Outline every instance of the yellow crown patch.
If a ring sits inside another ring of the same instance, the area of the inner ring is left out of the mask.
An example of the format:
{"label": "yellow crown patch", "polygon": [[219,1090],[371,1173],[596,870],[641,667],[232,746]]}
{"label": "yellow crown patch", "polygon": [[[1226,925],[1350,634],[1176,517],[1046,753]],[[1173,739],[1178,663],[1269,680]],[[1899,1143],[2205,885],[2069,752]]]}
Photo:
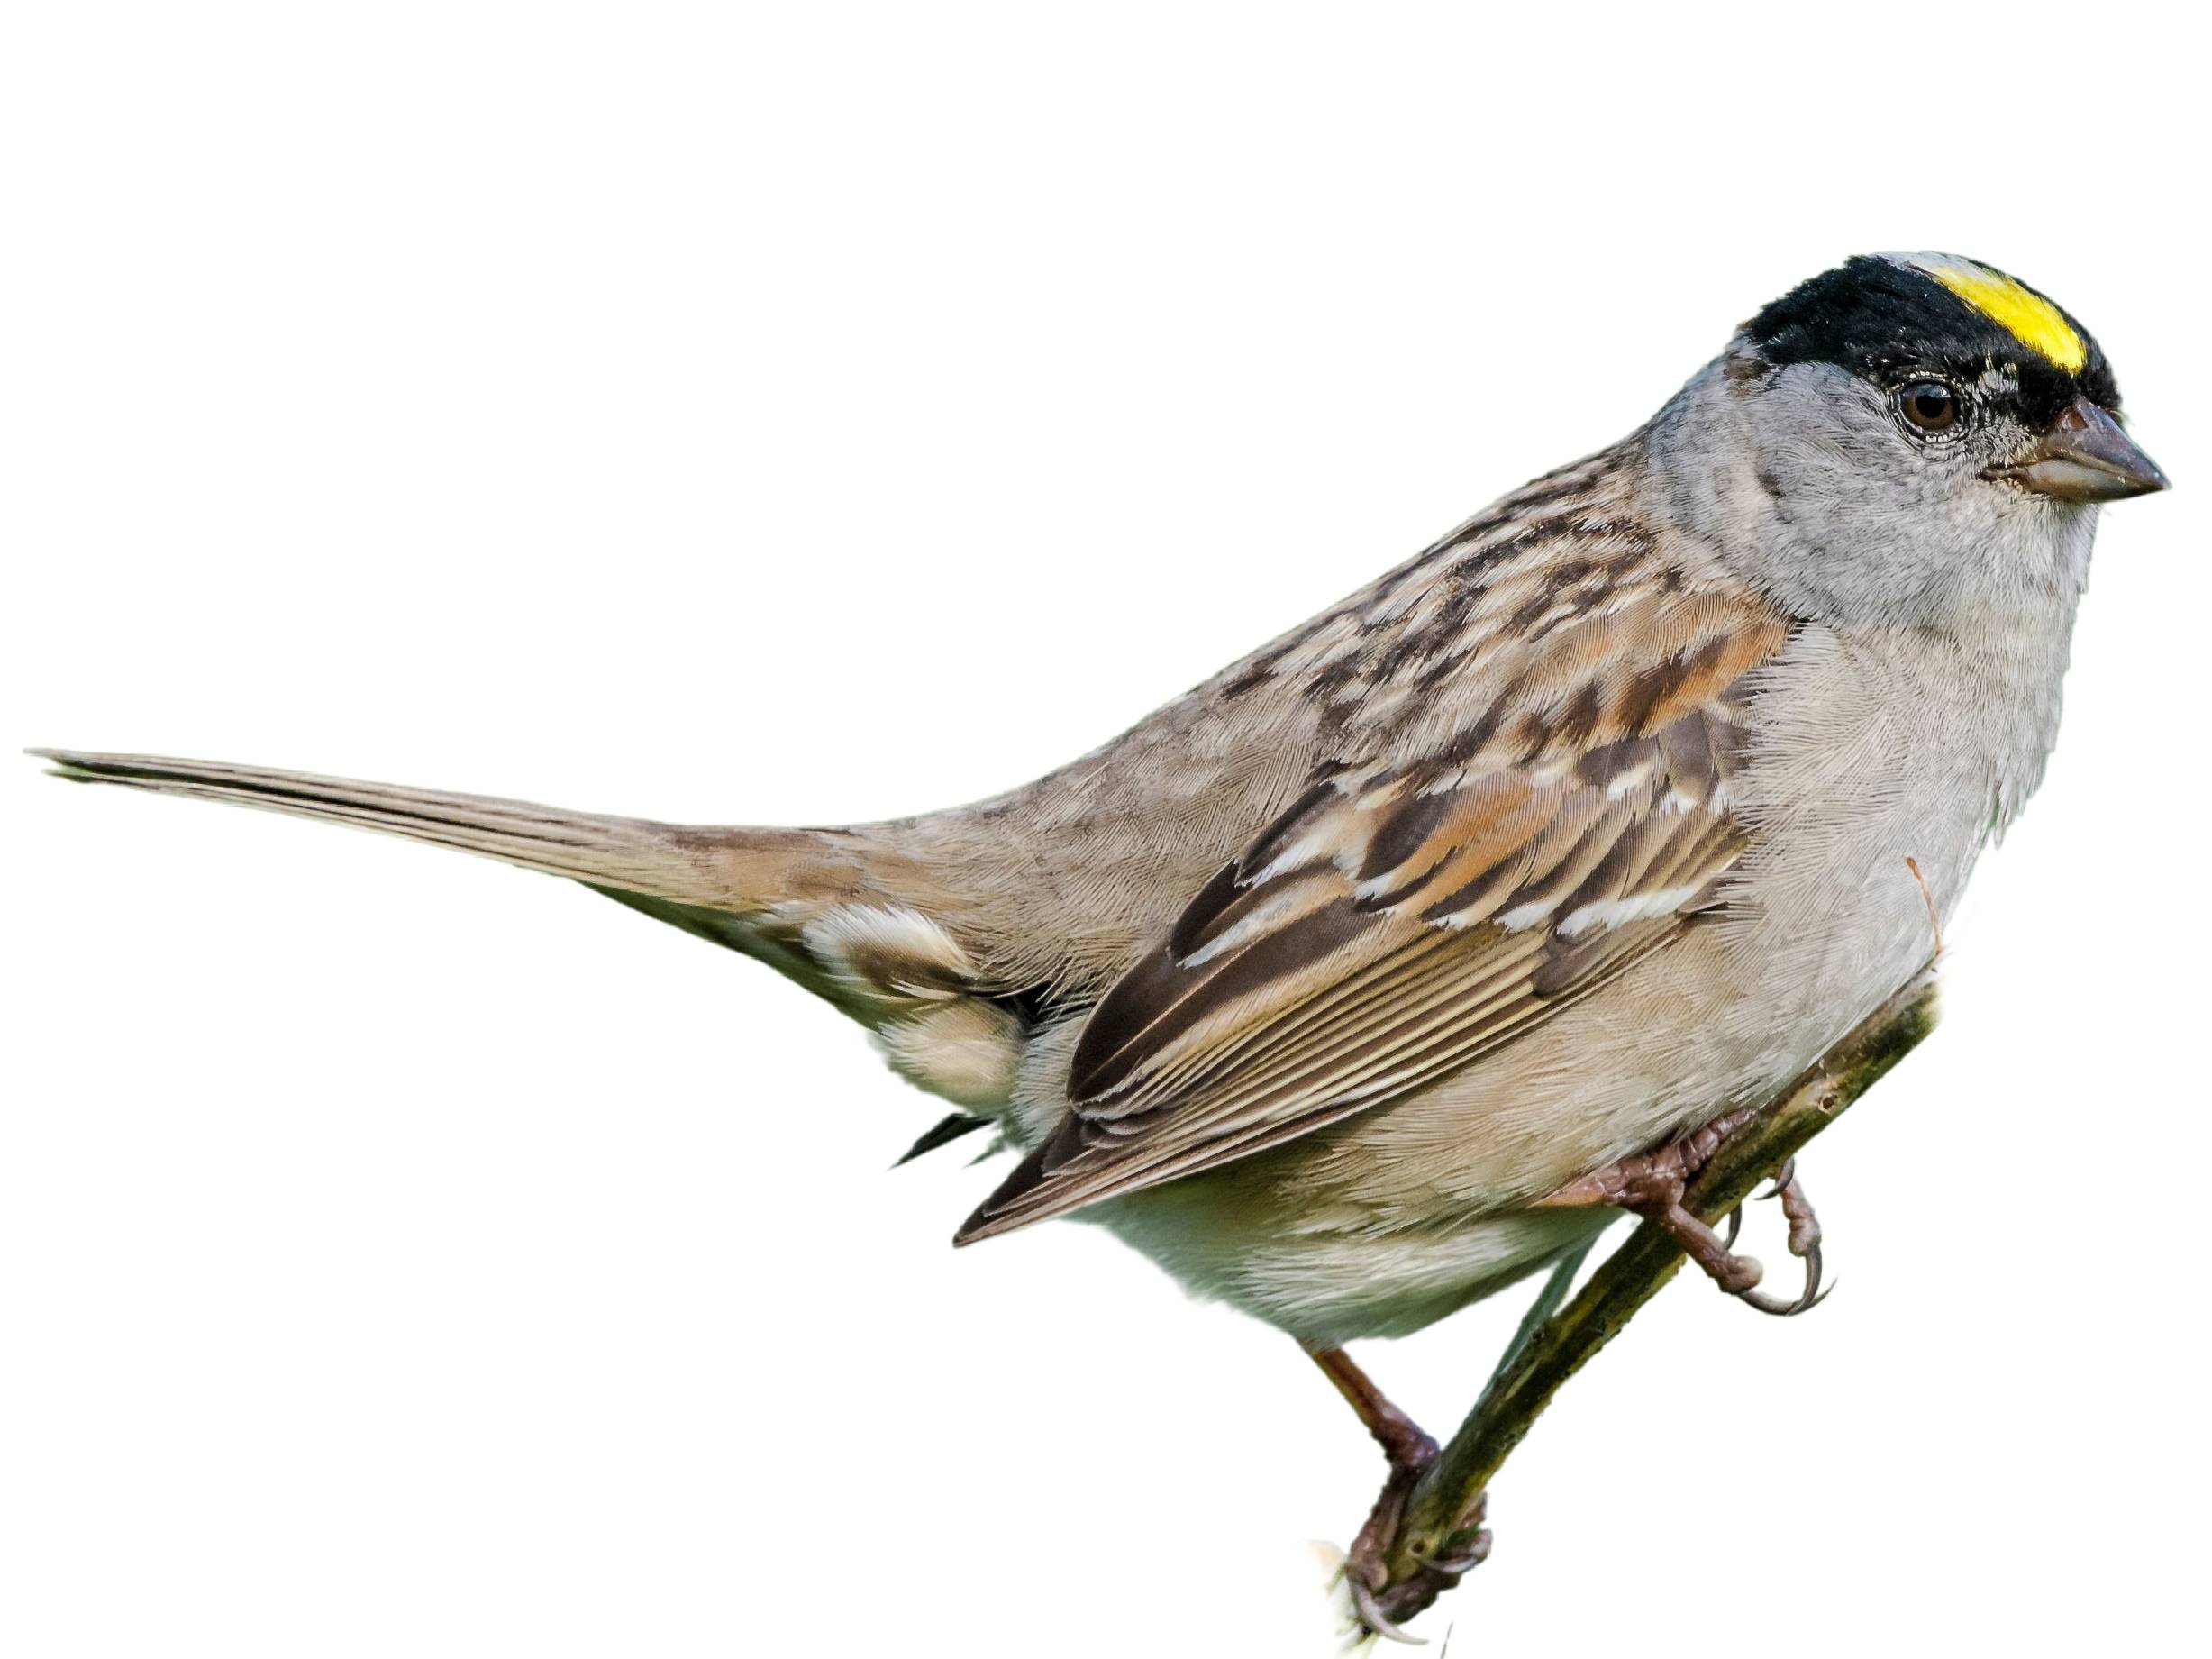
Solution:
{"label": "yellow crown patch", "polygon": [[2070,373],[2078,373],[2087,363],[2087,348],[2080,336],[2054,305],[2004,274],[1971,261],[1939,253],[1898,255],[1898,260],[1924,273],[2010,333],[2023,344]]}

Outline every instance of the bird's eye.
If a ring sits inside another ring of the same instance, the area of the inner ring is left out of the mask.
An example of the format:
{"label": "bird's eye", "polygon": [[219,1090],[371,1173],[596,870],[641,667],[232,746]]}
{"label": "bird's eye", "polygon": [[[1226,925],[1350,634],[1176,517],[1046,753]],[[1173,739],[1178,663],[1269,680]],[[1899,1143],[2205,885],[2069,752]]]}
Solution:
{"label": "bird's eye", "polygon": [[1898,406],[1907,422],[1923,433],[1940,433],[1953,429],[1960,417],[1961,399],[1952,387],[1940,381],[1925,380],[1907,385],[1898,395]]}

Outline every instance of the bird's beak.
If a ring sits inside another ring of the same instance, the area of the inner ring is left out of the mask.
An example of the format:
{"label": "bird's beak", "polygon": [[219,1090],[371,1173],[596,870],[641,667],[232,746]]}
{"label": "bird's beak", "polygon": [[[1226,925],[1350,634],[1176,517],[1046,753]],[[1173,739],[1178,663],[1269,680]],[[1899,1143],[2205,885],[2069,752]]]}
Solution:
{"label": "bird's beak", "polygon": [[2086,397],[2078,397],[2062,412],[2050,428],[2017,462],[1992,469],[1989,475],[2053,498],[2072,503],[2098,503],[2151,493],[2171,488],[2168,479],[2148,455],[2129,438],[2111,415]]}

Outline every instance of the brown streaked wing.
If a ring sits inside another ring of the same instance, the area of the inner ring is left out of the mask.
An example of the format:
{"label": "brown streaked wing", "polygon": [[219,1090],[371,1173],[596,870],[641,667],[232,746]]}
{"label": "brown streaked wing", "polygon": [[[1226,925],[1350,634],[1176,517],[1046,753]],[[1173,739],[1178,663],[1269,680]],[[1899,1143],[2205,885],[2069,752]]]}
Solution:
{"label": "brown streaked wing", "polygon": [[1162,942],[1108,990],[1080,1035],[1070,1070],[1071,1113],[969,1219],[955,1241],[964,1243],[1240,1158],[1425,1088],[1533,1027],[1678,934],[1741,851],[1744,838],[1730,816],[1728,781],[1747,672],[1780,647],[1785,630],[1766,615],[1713,596],[1614,593],[1579,624],[1563,626],[1468,727],[1413,764],[1349,761],[1331,770],[1196,896]]}

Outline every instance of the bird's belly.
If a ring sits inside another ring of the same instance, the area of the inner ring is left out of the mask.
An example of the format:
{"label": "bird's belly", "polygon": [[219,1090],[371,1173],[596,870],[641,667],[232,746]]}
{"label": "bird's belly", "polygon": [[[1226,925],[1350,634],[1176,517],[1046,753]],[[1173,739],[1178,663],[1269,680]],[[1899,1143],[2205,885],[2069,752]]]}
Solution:
{"label": "bird's belly", "polygon": [[1315,1351],[1359,1339],[1406,1335],[1520,1280],[1603,1229],[1618,1216],[1611,1210],[1525,1209],[1479,1217],[1453,1215],[1434,1225],[1376,1231],[1303,1226],[1276,1206],[1239,1201],[1235,1179],[1224,1171],[1131,1194],[1078,1212],[1076,1218],[1098,1223],[1151,1258],[1195,1295],[1228,1303],[1290,1334]]}

